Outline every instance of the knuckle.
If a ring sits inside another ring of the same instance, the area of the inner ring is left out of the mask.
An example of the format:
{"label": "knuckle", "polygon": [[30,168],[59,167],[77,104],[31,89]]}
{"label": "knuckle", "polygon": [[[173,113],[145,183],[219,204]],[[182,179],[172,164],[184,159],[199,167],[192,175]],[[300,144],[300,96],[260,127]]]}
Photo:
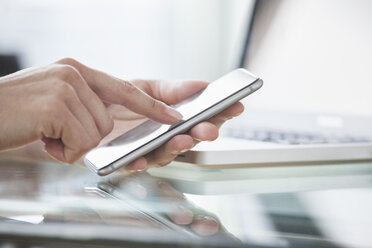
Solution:
{"label": "knuckle", "polygon": [[132,94],[136,92],[138,90],[136,86],[132,83],[128,81],[124,80],[122,82],[122,90],[126,92],[128,94]]}
{"label": "knuckle", "polygon": [[66,57],[64,58],[63,58],[57,61],[56,63],[59,64],[64,64],[69,65],[75,67],[77,67],[79,64],[80,63],[76,60],[70,57]]}
{"label": "knuckle", "polygon": [[[151,109],[155,109],[157,106],[157,101],[156,103],[155,99],[151,99],[150,97],[149,102],[149,104],[151,108]],[[159,109],[160,111],[160,107],[158,107]]]}
{"label": "knuckle", "polygon": [[73,87],[67,83],[63,81],[59,81],[59,82],[55,84],[54,89],[54,93],[56,100],[59,99],[64,99],[71,95],[74,91]]}
{"label": "knuckle", "polygon": [[164,113],[166,112],[166,108],[167,108],[165,104],[163,104],[152,98],[150,100],[150,105],[152,109],[156,109],[154,110],[161,112],[159,113]]}
{"label": "knuckle", "polygon": [[68,82],[76,80],[78,78],[80,78],[80,75],[77,69],[74,67],[70,65],[63,64],[61,65],[55,66],[55,70],[53,70],[53,73],[55,77],[64,81]]}

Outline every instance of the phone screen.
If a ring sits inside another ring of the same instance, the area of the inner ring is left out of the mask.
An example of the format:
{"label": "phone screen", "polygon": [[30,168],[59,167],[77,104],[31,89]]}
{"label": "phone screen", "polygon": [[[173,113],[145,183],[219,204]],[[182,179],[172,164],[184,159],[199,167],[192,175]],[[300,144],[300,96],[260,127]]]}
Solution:
{"label": "phone screen", "polygon": [[[183,116],[183,120],[174,125],[170,125],[162,124],[149,120],[104,145],[90,151],[85,158],[87,165],[97,172],[101,169],[129,155],[143,146],[155,141],[170,131],[183,125],[208,110],[232,96],[245,89],[245,95],[240,97],[241,98],[253,92],[262,86],[262,81],[253,75],[243,69],[239,69],[230,73],[208,85],[205,89],[195,94],[189,98],[174,106]],[[226,106],[221,106],[218,112],[227,107],[229,103],[226,103]],[[153,149],[162,144],[154,142]],[[229,104],[230,104],[241,99],[236,99]],[[205,116],[206,119],[212,116]]]}

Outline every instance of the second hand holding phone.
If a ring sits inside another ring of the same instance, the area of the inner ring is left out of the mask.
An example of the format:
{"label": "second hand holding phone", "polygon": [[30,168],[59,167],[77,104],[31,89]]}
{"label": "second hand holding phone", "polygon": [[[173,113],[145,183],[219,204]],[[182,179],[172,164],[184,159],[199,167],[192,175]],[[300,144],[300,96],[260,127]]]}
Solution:
{"label": "second hand holding phone", "polygon": [[109,142],[90,151],[85,157],[84,161],[88,167],[99,175],[106,175],[148,153],[160,146],[176,135],[185,132],[198,123],[212,117],[241,99],[261,88],[263,83],[261,79],[255,76],[244,69],[237,69],[208,85],[206,88],[174,106],[183,116],[183,120],[173,125],[168,125],[159,123],[149,120]]}

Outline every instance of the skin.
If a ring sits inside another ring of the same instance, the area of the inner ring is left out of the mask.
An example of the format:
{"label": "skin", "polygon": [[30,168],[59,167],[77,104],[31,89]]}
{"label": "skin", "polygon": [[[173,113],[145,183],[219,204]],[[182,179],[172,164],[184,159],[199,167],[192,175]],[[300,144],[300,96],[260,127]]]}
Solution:
{"label": "skin", "polygon": [[[71,58],[66,58],[46,66],[26,69],[4,77],[0,78],[0,148],[2,156],[20,156],[41,159],[47,159],[46,154],[42,152],[42,145],[49,156],[64,163],[74,163],[87,152],[98,145],[121,134],[148,119],[167,124],[174,124],[182,118],[181,114],[169,106],[178,102],[206,87],[208,83],[200,81],[188,81],[172,84],[163,81],[145,80],[126,81],[88,67]],[[190,149],[197,143],[201,141],[210,141],[218,138],[218,129],[224,121],[240,114],[244,109],[242,103],[236,103],[208,121],[197,124],[186,134],[177,135],[156,150],[126,166],[125,170],[144,170],[150,166],[163,166],[172,161],[177,155]]]}

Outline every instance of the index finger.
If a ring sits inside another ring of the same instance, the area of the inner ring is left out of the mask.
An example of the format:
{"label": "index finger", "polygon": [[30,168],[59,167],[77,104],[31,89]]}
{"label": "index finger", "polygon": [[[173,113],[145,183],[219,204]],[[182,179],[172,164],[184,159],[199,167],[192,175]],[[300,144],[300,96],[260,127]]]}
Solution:
{"label": "index finger", "polygon": [[130,82],[112,76],[100,71],[90,68],[73,59],[67,58],[57,62],[70,65],[74,67],[79,71],[93,91],[106,103],[119,104],[124,106],[136,113],[143,115],[155,121],[168,124],[172,124],[182,119],[182,115],[177,111],[164,103],[153,98],[138,88]]}

